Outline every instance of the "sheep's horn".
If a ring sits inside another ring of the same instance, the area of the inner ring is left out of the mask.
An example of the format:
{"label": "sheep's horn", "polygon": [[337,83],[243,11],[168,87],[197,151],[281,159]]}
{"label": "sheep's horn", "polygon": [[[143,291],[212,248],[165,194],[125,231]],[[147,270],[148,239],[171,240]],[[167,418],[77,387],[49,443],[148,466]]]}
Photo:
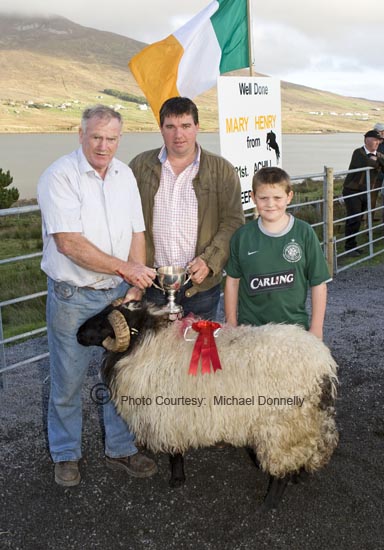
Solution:
{"label": "sheep's horn", "polygon": [[124,316],[119,310],[114,310],[108,315],[108,319],[115,333],[115,338],[111,338],[109,335],[102,343],[103,347],[109,351],[116,352],[121,352],[126,351],[129,345],[130,339],[130,330],[126,320]]}
{"label": "sheep's horn", "polygon": [[125,298],[121,297],[116,299],[111,303],[112,306],[117,307],[121,305],[123,303],[124,299]]}

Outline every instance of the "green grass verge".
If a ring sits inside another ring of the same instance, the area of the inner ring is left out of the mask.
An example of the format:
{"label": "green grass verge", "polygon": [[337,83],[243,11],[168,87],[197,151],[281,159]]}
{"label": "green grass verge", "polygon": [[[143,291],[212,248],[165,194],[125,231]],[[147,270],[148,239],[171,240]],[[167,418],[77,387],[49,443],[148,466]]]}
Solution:
{"label": "green grass verge", "polygon": [[[4,259],[38,252],[42,251],[41,226],[41,218],[39,213],[30,213],[19,215],[0,218],[0,259]],[[41,257],[9,263],[0,265],[0,301],[4,302],[21,296],[34,294],[46,290],[46,276],[40,269]],[[39,297],[23,302],[2,307],[1,311],[3,324],[4,338],[8,338],[44,326],[45,322],[45,297]]]}

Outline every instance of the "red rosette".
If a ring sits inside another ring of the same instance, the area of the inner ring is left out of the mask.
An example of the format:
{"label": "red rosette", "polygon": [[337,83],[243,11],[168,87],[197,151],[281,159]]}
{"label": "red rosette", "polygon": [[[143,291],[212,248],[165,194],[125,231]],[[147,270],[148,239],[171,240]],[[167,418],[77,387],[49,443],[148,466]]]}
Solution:
{"label": "red rosette", "polygon": [[199,333],[193,349],[192,355],[189,368],[189,374],[196,376],[197,374],[200,358],[201,356],[202,368],[202,374],[211,373],[211,363],[214,373],[217,370],[222,369],[214,337],[214,333],[217,329],[222,328],[220,324],[215,322],[202,320],[192,324],[192,329]]}

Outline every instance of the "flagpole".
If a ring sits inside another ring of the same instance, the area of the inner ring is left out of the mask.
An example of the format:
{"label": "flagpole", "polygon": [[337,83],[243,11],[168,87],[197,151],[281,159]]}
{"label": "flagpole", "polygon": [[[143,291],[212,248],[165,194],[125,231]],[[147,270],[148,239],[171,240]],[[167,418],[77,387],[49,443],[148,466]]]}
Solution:
{"label": "flagpole", "polygon": [[252,19],[252,0],[247,0],[247,5],[248,27],[248,52],[249,64],[250,76],[255,76],[254,67],[253,44]]}

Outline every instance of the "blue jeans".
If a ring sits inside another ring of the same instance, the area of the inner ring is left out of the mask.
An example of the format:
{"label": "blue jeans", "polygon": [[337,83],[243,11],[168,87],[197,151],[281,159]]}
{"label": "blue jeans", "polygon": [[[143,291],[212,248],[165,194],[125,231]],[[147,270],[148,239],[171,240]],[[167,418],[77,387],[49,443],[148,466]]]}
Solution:
{"label": "blue jeans", "polygon": [[[125,295],[128,285],[124,282],[114,289],[108,290],[95,290],[76,287],[66,283],[58,283],[48,278],[47,317],[48,339],[50,358],[51,383],[48,411],[48,436],[51,455],[54,462],[72,461],[81,459],[82,412],[82,388],[94,347],[85,347],[79,344],[76,337],[77,331],[83,322],[100,311],[118,297]],[[105,435],[105,453],[112,458],[127,456],[137,453],[137,449],[134,443],[134,435],[129,431],[129,427],[118,414],[112,402],[108,402],[103,408]]]}
{"label": "blue jeans", "polygon": [[[217,313],[220,296],[220,284],[217,285],[206,291],[198,292],[189,298],[185,296],[185,291],[192,286],[191,283],[187,283],[176,295],[176,303],[182,305],[184,312],[184,316],[192,313],[206,320],[215,320],[217,317]],[[146,290],[146,300],[160,306],[167,304],[167,296],[161,291],[152,286]]]}

